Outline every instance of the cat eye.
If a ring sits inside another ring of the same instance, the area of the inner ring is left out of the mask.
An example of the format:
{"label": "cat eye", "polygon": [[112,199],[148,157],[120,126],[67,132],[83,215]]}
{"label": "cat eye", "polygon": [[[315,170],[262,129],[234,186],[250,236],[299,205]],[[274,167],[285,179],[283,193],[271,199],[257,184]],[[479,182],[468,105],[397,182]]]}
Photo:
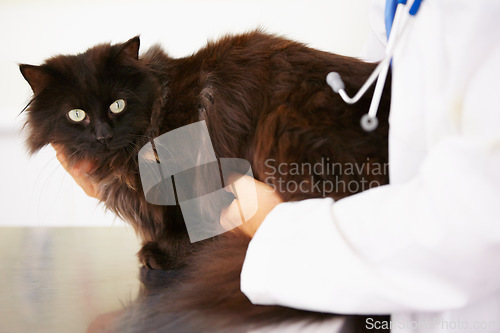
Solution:
{"label": "cat eye", "polygon": [[75,122],[80,122],[86,119],[87,115],[86,115],[85,111],[84,111],[80,109],[73,109],[69,111],[68,114],[69,119]]}
{"label": "cat eye", "polygon": [[126,100],[120,99],[112,103],[109,107],[109,109],[111,112],[116,114],[122,112],[125,108],[126,104],[125,101]]}

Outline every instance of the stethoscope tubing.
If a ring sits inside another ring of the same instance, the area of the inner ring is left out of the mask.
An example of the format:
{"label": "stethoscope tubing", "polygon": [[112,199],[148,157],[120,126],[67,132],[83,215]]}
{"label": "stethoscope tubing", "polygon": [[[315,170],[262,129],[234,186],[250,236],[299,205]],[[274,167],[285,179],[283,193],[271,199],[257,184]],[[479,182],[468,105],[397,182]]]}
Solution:
{"label": "stethoscope tubing", "polygon": [[328,74],[326,78],[327,84],[331,87],[334,92],[339,94],[346,104],[355,104],[366,92],[377,78],[377,81],[368,113],[361,118],[361,126],[366,131],[373,131],[378,125],[378,121],[376,117],[377,111],[380,103],[381,97],[387,76],[393,55],[400,39],[409,24],[410,18],[415,16],[422,0],[415,0],[411,3],[410,10],[406,12],[403,10],[406,4],[406,0],[399,0],[397,5],[391,32],[389,36],[384,58],[378,65],[356,94],[352,98],[348,96],[343,82],[340,76],[337,72],[332,72]]}

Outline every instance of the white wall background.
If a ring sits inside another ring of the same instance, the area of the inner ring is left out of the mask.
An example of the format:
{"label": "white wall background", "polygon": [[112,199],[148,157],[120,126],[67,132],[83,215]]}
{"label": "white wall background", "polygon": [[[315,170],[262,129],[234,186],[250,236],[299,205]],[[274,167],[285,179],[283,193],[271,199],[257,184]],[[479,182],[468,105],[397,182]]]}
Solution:
{"label": "white wall background", "polygon": [[96,226],[123,225],[110,213],[104,213],[103,206],[98,206],[95,199],[88,198],[59,165],[51,148],[46,148],[32,158],[26,155],[21,129],[24,119],[19,113],[28,101],[31,91],[18,70],[18,63],[40,64],[46,58],[56,54],[82,52],[92,45],[102,42],[122,42],[140,33],[142,50],[155,43],[161,43],[171,56],[179,57],[191,54],[205,44],[208,39],[214,39],[223,34],[242,32],[259,27],[305,43],[319,49],[351,56],[359,55],[368,37],[368,0],[246,0],[242,1],[220,0],[173,0],[165,1],[89,0],[84,2],[56,0],[41,1],[29,0],[0,0],[0,222],[0,226],[60,226],[77,225]]}

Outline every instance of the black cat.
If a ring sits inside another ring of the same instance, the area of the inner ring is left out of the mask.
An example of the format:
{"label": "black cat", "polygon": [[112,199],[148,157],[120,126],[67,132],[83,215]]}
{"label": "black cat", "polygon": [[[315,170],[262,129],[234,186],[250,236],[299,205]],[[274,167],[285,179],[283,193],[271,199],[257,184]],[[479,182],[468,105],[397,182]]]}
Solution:
{"label": "black cat", "polygon": [[[123,44],[94,46],[82,54],[55,56],[39,66],[20,65],[21,72],[32,88],[34,95],[27,107],[28,148],[32,154],[49,143],[62,145],[70,165],[89,160],[94,166],[89,176],[99,185],[101,199],[106,206],[132,225],[145,244],[139,254],[141,262],[149,268],[166,269],[185,267],[184,280],[177,289],[173,311],[180,311],[193,306],[218,308],[226,306],[237,312],[252,306],[239,290],[239,275],[249,239],[236,229],[221,236],[194,244],[190,243],[179,206],[158,206],[146,202],[140,180],[137,154],[141,147],[162,133],[202,120],[206,121],[217,158],[242,158],[250,162],[255,178],[276,187],[284,202],[326,195],[337,199],[354,194],[345,188],[333,188],[327,193],[316,191],[283,190],[276,182],[326,181],[345,182],[377,181],[380,185],[388,181],[386,174],[369,174],[366,167],[357,173],[329,174],[284,172],[278,177],[269,178],[270,166],[266,161],[284,165],[321,163],[326,159],[339,164],[376,163],[381,166],[387,162],[388,117],[390,84],[386,85],[379,112],[379,127],[371,133],[362,130],[358,122],[369,106],[368,96],[352,106],[345,104],[325,82],[326,75],[333,70],[341,74],[348,92],[357,91],[376,65],[308,48],[302,44],[258,31],[242,35],[228,36],[209,44],[190,57],[172,59],[156,45],[139,57],[139,38],[135,37]],[[248,318],[277,318],[290,312],[279,312],[276,307],[257,307],[248,311]]]}

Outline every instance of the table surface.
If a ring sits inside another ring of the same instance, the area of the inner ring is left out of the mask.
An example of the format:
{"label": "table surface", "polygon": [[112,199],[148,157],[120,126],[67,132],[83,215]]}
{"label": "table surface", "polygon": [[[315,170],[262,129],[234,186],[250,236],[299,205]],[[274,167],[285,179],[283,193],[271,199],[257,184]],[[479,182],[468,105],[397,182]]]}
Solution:
{"label": "table surface", "polygon": [[139,266],[135,254],[139,248],[139,244],[134,233],[131,229],[119,227],[107,228],[0,228],[0,333],[25,332],[85,332],[90,324],[101,314],[122,308],[124,304],[132,301],[138,294],[140,283],[138,279]]}
{"label": "table surface", "polygon": [[[172,318],[155,308],[155,301],[138,304],[139,292],[144,286],[144,270],[140,268],[135,254],[139,249],[139,243],[132,229],[120,227],[108,228],[0,228],[0,333],[47,332],[115,332],[118,326],[120,332],[163,332],[162,325],[154,322],[158,319]],[[310,327],[310,332],[352,332],[352,318],[347,319],[338,317]],[[305,327],[293,325],[255,330],[251,332],[303,332]],[[167,284],[169,272],[157,271],[150,271],[146,274],[156,274],[156,280]],[[126,325],[117,325],[117,321],[124,317],[126,312]],[[144,313],[155,313],[155,316],[144,316]],[[219,331],[207,327],[206,332]],[[158,293],[162,293],[162,288],[158,288]],[[138,310],[138,306],[144,307]]]}

